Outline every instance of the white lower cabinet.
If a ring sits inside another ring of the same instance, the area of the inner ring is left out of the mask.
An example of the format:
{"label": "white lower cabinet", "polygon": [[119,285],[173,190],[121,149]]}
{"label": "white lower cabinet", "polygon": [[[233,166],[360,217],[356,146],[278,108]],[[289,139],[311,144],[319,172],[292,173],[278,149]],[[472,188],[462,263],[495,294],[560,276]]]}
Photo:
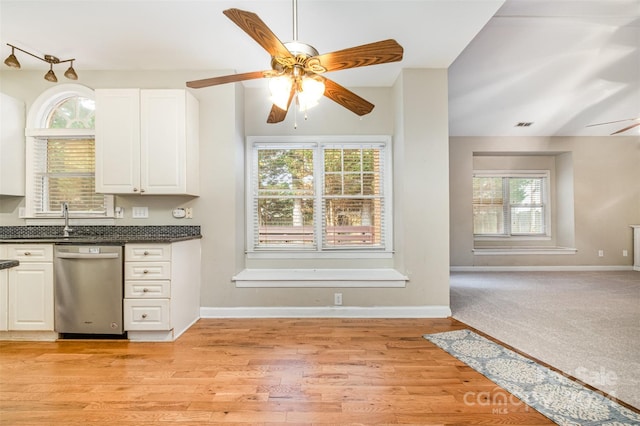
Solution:
{"label": "white lower cabinet", "polygon": [[8,270],[2,269],[0,272],[0,331],[8,331]]}
{"label": "white lower cabinet", "polygon": [[191,326],[199,318],[200,302],[200,240],[196,239],[166,244],[125,244],[124,324],[130,340],[153,341],[173,341]]}
{"label": "white lower cabinet", "polygon": [[170,299],[125,299],[124,304],[124,318],[125,326],[128,331],[136,330],[140,331],[151,330],[169,330],[171,326],[170,315]]}
{"label": "white lower cabinet", "polygon": [[54,297],[53,274],[53,245],[47,244],[34,244],[30,245],[12,244],[5,246],[7,258],[19,260],[20,265],[6,270],[6,311],[1,312],[0,326],[6,317],[6,327],[2,330],[15,331],[54,331]]}

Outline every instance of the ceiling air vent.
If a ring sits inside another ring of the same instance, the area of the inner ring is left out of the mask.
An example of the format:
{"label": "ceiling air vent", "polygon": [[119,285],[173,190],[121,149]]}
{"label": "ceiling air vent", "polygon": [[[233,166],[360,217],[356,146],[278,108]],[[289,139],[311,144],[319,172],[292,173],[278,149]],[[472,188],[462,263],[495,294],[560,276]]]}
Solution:
{"label": "ceiling air vent", "polygon": [[514,126],[517,127],[528,127],[532,125],[534,123],[532,122],[519,122]]}

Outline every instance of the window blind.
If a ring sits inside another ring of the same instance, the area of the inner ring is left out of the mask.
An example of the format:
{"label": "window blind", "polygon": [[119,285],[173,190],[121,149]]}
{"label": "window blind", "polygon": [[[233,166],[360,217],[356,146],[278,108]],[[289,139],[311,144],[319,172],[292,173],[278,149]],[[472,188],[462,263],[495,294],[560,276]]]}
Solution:
{"label": "window blind", "polygon": [[473,201],[474,235],[499,235],[510,236],[533,235],[543,235],[547,233],[546,217],[548,213],[548,196],[546,192],[548,172],[511,172],[490,172],[476,173],[473,178]]}
{"label": "window blind", "polygon": [[310,250],[315,251],[345,249],[385,249],[387,239],[385,188],[385,159],[387,146],[383,143],[359,142],[332,143],[322,142],[300,142],[288,144],[274,143],[253,143],[250,166],[251,195],[251,238],[249,242],[252,250],[272,249],[281,250]]}
{"label": "window blind", "polygon": [[323,147],[323,167],[324,171],[322,192],[323,248],[371,247],[384,248],[384,184],[384,157],[383,153],[384,145],[378,144],[328,144]]}
{"label": "window blind", "polygon": [[74,213],[97,214],[105,214],[105,195],[95,193],[95,148],[94,139],[90,138],[76,139],[58,138],[35,138],[34,143],[33,171],[34,175],[33,197],[34,213],[38,215],[60,215],[61,203],[66,202]]}

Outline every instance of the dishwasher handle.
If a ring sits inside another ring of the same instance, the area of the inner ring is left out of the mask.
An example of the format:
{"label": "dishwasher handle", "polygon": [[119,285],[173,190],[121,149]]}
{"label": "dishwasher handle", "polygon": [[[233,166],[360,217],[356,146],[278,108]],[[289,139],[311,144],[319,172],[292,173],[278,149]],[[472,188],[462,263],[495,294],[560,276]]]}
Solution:
{"label": "dishwasher handle", "polygon": [[64,259],[114,259],[119,257],[119,253],[56,253],[56,257]]}

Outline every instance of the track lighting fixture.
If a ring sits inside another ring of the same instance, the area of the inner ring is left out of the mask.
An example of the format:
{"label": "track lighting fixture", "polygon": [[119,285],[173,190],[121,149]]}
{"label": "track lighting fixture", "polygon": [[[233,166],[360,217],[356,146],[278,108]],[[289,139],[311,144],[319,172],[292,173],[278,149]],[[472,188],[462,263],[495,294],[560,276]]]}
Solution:
{"label": "track lighting fixture", "polygon": [[15,55],[15,50],[18,50],[38,59],[50,64],[50,70],[45,74],[44,79],[51,82],[57,82],[58,80],[53,70],[53,65],[61,63],[70,62],[69,68],[65,71],[64,76],[69,79],[73,80],[77,80],[78,76],[73,67],[73,62],[76,59],[70,59],[62,60],[52,55],[45,54],[43,58],[8,43],[6,44],[12,48],[11,54],[5,59],[4,63],[10,67],[20,69],[21,65]]}

